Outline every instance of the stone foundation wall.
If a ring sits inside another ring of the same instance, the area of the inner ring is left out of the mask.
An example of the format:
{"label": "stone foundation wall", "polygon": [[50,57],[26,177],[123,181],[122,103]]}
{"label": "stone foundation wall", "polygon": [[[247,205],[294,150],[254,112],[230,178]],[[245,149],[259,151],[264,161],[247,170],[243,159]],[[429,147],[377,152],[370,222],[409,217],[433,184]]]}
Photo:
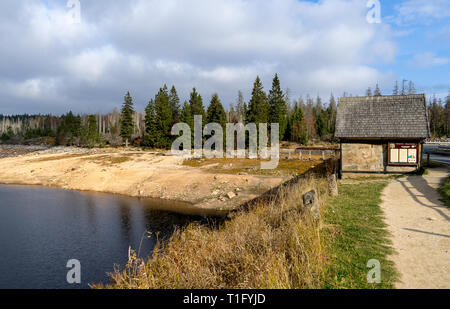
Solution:
{"label": "stone foundation wall", "polygon": [[387,169],[385,169],[389,172],[396,172],[403,173],[414,172],[418,169],[417,168],[416,166],[387,166]]}
{"label": "stone foundation wall", "polygon": [[[387,165],[388,158],[387,157],[387,144],[375,144],[353,143],[342,143],[342,170],[345,172],[383,172],[396,173],[394,172],[403,173],[414,172],[418,170],[419,166],[395,166]],[[418,162],[421,162],[422,158],[421,153],[422,149],[422,145],[419,145],[418,154]]]}
{"label": "stone foundation wall", "polygon": [[342,143],[342,171],[366,171],[383,172],[384,168],[385,156],[384,145],[380,144],[366,144],[346,143]]}

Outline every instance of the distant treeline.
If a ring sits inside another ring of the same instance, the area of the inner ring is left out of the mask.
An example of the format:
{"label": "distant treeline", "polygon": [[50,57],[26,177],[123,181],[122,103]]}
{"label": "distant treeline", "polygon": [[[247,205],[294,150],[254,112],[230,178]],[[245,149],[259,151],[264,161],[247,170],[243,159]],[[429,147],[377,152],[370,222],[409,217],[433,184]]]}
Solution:
{"label": "distant treeline", "polygon": [[[181,122],[189,124],[192,134],[194,130],[194,115],[202,115],[203,125],[210,123],[219,123],[225,132],[226,123],[255,123],[258,127],[259,123],[278,123],[280,127],[280,141],[290,141],[307,144],[310,139],[325,139],[330,140],[334,137],[336,114],[336,100],[332,94],[326,107],[319,96],[315,100],[309,96],[297,100],[291,101],[289,97],[289,91],[282,90],[278,76],[275,75],[271,89],[266,93],[259,77],[255,80],[250,101],[245,102],[241,91],[238,92],[237,102],[230,105],[229,110],[225,109],[217,93],[213,94],[206,109],[202,97],[194,87],[188,98],[182,105],[174,85],[169,89],[165,84],[149,102],[145,110],[144,122],[145,126],[141,144],[148,147],[163,148],[169,148],[174,138],[170,133],[173,124]],[[126,141],[134,137],[134,130],[136,124],[131,117],[134,113],[132,97],[128,92],[125,97],[121,112],[120,129],[120,136]]]}
{"label": "distant treeline", "polygon": [[[225,109],[217,93],[212,95],[206,108],[201,96],[194,87],[188,98],[182,105],[175,86],[169,89],[165,84],[149,102],[143,114],[135,111],[132,97],[129,91],[126,95],[120,111],[116,110],[107,114],[75,115],[71,112],[59,117],[51,115],[30,115],[0,116],[0,138],[4,141],[12,140],[21,141],[46,137],[52,138],[55,144],[87,146],[102,145],[120,145],[124,142],[132,142],[136,145],[158,148],[169,148],[174,138],[170,133],[172,127],[175,123],[182,122],[189,124],[193,133],[194,115],[201,115],[204,123],[219,123],[225,129],[226,123],[269,123],[280,123],[280,140],[296,142],[306,145],[311,140],[323,140],[330,141],[334,139],[337,103],[333,93],[325,103],[319,95],[315,98],[308,95],[292,100],[289,89],[283,91],[277,74],[275,75],[270,91],[265,92],[259,76],[255,80],[250,100],[246,102],[241,91],[238,92],[237,101]],[[428,106],[430,125],[433,137],[450,136],[450,91],[445,101],[434,97],[429,100]],[[400,89],[396,81],[393,92],[394,95],[412,94],[416,92],[413,81],[408,83],[404,80]],[[373,93],[371,87],[366,90],[366,96],[381,95],[381,91],[377,83]],[[346,92],[342,96],[350,96]]]}

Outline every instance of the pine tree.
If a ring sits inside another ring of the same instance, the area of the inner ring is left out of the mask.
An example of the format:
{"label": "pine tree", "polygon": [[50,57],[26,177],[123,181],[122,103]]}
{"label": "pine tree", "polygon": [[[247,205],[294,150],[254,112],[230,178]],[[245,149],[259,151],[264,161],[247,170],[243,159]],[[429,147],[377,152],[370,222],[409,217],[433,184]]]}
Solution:
{"label": "pine tree", "polygon": [[155,147],[157,137],[156,137],[158,133],[157,128],[156,114],[155,103],[153,99],[151,99],[148,104],[145,110],[145,131],[143,145],[149,147]]}
{"label": "pine tree", "polygon": [[331,94],[329,105],[326,112],[327,116],[327,128],[328,132],[334,135],[335,131],[336,120],[337,114],[337,108],[336,101],[333,94]]}
{"label": "pine tree", "polygon": [[217,93],[216,93],[212,96],[210,104],[207,110],[207,123],[217,123],[221,125],[224,130],[227,122],[227,118],[225,110],[221,102]]}
{"label": "pine tree", "polygon": [[379,85],[377,82],[376,87],[374,91],[374,96],[382,96],[381,89],[380,91]]}
{"label": "pine tree", "polygon": [[393,92],[393,95],[399,95],[399,89],[398,82],[396,79]]}
{"label": "pine tree", "polygon": [[99,132],[98,134],[98,128],[97,119],[95,115],[90,115],[88,116],[87,127],[87,141],[89,145],[90,146],[94,146],[92,145],[100,140]]}
{"label": "pine tree", "polygon": [[185,101],[182,108],[180,116],[180,122],[188,124],[190,128],[191,132],[191,145],[195,144],[194,143],[194,119],[192,116],[190,105],[187,101]]}
{"label": "pine tree", "polygon": [[204,127],[206,119],[205,118],[205,111],[201,95],[197,93],[196,88],[193,88],[193,90],[190,95],[190,99],[189,102],[191,111],[192,119],[196,116],[202,115],[202,127]]}
{"label": "pine tree", "polygon": [[171,110],[172,114],[172,118],[173,124],[178,123],[180,120],[180,100],[177,93],[175,86],[172,86],[169,96],[169,103]]}
{"label": "pine tree", "polygon": [[180,122],[188,124],[193,130],[193,121],[192,114],[190,106],[187,101],[185,101],[182,108],[180,116]]}
{"label": "pine tree", "polygon": [[238,116],[238,122],[243,123],[245,123],[246,110],[246,106],[243,95],[242,91],[239,90],[238,92],[238,96],[236,108],[236,112]]}
{"label": "pine tree", "polygon": [[259,77],[257,77],[254,83],[252,94],[252,98],[248,104],[248,108],[246,116],[246,123],[255,123],[258,127],[260,123],[268,123],[269,103],[268,105],[266,93],[263,90],[263,86]]}
{"label": "pine tree", "polygon": [[120,136],[125,140],[126,144],[127,148],[128,147],[128,143],[134,132],[134,122],[133,118],[134,110],[133,105],[132,98],[129,92],[127,92],[126,96],[125,96],[123,105],[122,106],[120,120]]}
{"label": "pine tree", "polygon": [[269,123],[279,123],[279,128],[280,140],[283,140],[286,129],[287,123],[287,107],[285,99],[285,95],[281,89],[280,83],[277,73],[273,80],[272,88],[269,93],[268,99],[269,107]]}
{"label": "pine tree", "polygon": [[303,143],[304,142],[302,134],[304,134],[307,132],[303,132],[302,125],[304,121],[304,114],[302,108],[297,104],[299,103],[295,103],[293,110],[293,111],[290,122],[291,124],[291,141]]}
{"label": "pine tree", "polygon": [[81,119],[80,115],[76,116],[70,110],[67,114],[62,117],[61,123],[57,130],[57,139],[59,144],[66,145],[70,145],[70,146],[75,144],[75,140],[81,135]]}
{"label": "pine tree", "polygon": [[316,123],[317,135],[321,138],[326,134],[326,130],[325,123],[323,116],[323,113],[319,111],[316,117]]}
{"label": "pine tree", "polygon": [[171,143],[172,138],[171,133],[172,124],[173,124],[171,107],[169,103],[169,96],[167,92],[167,87],[165,86],[160,89],[158,93],[155,97],[156,132],[155,137],[155,147],[160,148],[169,148]]}

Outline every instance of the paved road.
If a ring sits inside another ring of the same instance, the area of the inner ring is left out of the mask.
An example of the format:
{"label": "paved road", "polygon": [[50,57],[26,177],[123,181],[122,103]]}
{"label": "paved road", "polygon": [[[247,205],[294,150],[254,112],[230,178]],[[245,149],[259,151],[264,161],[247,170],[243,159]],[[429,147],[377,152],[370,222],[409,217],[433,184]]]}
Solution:
{"label": "paved road", "polygon": [[[437,154],[431,154],[430,159],[434,161],[450,165],[450,156],[445,156]],[[429,145],[431,144],[425,144],[424,148],[425,152],[431,152],[435,151],[438,147],[438,145],[433,145],[435,144]],[[446,146],[444,147],[448,147],[450,146]]]}
{"label": "paved road", "polygon": [[450,288],[450,210],[440,200],[440,196],[436,189],[449,174],[450,169],[446,168],[429,169],[429,174],[424,176],[410,176],[406,178],[400,178],[391,182],[384,191],[382,197],[383,201],[381,206],[384,211],[388,228],[392,235],[393,246],[397,253],[392,258],[401,276],[396,288],[416,288],[420,289],[429,288]]}

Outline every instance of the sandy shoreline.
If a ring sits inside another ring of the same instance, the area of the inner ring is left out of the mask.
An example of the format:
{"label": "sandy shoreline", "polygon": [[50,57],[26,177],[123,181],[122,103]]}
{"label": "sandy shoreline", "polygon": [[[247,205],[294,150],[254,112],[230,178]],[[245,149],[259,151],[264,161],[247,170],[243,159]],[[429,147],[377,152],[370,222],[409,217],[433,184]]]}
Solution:
{"label": "sandy shoreline", "polygon": [[0,145],[0,170],[0,184],[37,185],[74,190],[89,191],[118,194],[136,197],[144,197],[187,202],[200,209],[231,209],[245,202],[254,198],[289,179],[289,176],[278,176],[252,175],[247,173],[231,174],[216,172],[210,168],[183,166],[183,159],[159,152],[136,149],[121,150],[117,149],[88,149],[68,147],[58,147],[40,150],[35,148],[14,146],[12,151],[10,146]]}

